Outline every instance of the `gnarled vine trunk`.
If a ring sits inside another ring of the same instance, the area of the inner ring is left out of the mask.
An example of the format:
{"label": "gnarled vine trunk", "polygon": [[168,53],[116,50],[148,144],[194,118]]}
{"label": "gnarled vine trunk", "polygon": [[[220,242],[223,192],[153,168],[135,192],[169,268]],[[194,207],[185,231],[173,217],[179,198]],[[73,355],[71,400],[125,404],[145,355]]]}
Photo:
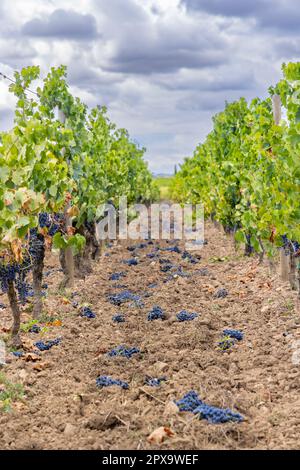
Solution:
{"label": "gnarled vine trunk", "polygon": [[17,295],[15,290],[14,283],[13,281],[9,281],[8,284],[8,291],[7,293],[11,310],[13,315],[12,338],[11,342],[13,347],[20,347],[22,344],[19,334],[20,326],[20,311],[18,303]]}

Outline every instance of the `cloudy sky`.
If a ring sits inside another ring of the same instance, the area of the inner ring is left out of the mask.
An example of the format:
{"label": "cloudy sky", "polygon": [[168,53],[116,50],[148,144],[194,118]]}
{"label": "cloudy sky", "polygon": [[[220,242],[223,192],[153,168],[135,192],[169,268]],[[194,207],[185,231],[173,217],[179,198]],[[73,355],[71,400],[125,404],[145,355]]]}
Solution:
{"label": "cloudy sky", "polygon": [[[147,148],[146,157],[153,172],[172,172],[175,163],[192,154],[195,147],[205,136],[211,127],[211,116],[223,108],[225,100],[230,101],[243,96],[249,99],[257,95],[264,96],[268,87],[279,79],[282,61],[299,60],[300,28],[300,1],[294,0],[66,0],[0,0],[0,71],[12,77],[13,71],[28,65],[40,65],[44,73],[52,66],[63,64],[69,67],[69,79],[73,92],[91,106],[99,104],[108,106],[110,118],[120,127],[126,127],[134,139]],[[0,130],[11,126],[14,100],[7,91],[7,82],[0,80]]]}

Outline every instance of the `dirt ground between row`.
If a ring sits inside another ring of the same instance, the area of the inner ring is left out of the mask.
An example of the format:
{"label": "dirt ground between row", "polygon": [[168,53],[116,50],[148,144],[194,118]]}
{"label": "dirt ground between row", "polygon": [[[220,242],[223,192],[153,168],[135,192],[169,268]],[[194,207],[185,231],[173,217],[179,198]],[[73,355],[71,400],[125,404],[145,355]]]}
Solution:
{"label": "dirt ground between row", "polygon": [[[124,244],[114,244],[94,267],[94,273],[85,280],[77,281],[73,299],[57,291],[61,276],[56,256],[52,255],[47,260],[48,275],[45,279],[49,286],[45,301],[46,323],[55,318],[62,321],[48,326],[44,334],[22,333],[25,349],[30,353],[34,342],[62,337],[62,343],[43,353],[35,363],[30,355],[19,359],[7,353],[7,365],[1,370],[11,382],[24,384],[24,398],[14,403],[11,412],[0,412],[0,449],[7,449],[236,449],[298,449],[300,445],[300,366],[298,362],[297,343],[300,339],[300,308],[296,293],[280,281],[278,274],[270,274],[268,264],[259,265],[257,260],[235,253],[231,240],[209,223],[206,228],[207,245],[199,252],[201,258],[197,264],[191,264],[178,253],[158,251],[159,256],[181,266],[186,276],[179,276],[167,282],[168,273],[161,273],[159,259],[146,257],[157,246],[164,248],[172,245],[161,241],[135,251],[140,263],[130,268],[121,262],[133,256]],[[170,403],[194,389],[206,403],[236,410],[244,416],[244,422],[215,425],[199,419],[190,413],[178,413]],[[121,292],[120,284],[142,297],[143,307],[129,304],[117,308],[107,300],[107,295]],[[244,339],[227,352],[220,351],[217,344],[225,327],[244,331]],[[107,375],[129,382],[129,390],[113,387],[100,389],[95,386],[98,375]],[[130,359],[108,357],[106,353],[114,347],[122,344],[139,348],[141,352]],[[170,428],[174,434],[159,445],[148,442],[147,437],[161,425]],[[75,300],[81,305],[87,302],[98,316],[93,320],[81,318],[78,309],[71,304]],[[147,322],[147,314],[156,304],[168,313],[168,320]],[[190,322],[175,322],[175,315],[183,309],[198,313],[199,317]],[[0,310],[0,328],[4,337],[11,322],[8,308]],[[167,380],[158,389],[143,384],[146,376],[157,377],[165,376]],[[108,280],[112,272],[126,271],[128,275],[119,281]],[[119,312],[125,315],[126,323],[112,323],[112,316]],[[227,288],[229,295],[223,299],[214,298],[218,288]],[[31,319],[28,305],[22,312],[23,324]],[[8,304],[5,296],[0,295],[0,303]],[[156,282],[156,287],[147,287]]]}

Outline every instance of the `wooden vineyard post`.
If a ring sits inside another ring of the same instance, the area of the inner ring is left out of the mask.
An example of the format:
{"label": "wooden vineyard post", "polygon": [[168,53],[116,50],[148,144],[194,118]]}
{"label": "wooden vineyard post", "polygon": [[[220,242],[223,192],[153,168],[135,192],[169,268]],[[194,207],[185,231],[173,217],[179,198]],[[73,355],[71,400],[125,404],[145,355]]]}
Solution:
{"label": "wooden vineyard post", "polygon": [[[280,271],[281,279],[286,282],[289,281],[290,264],[289,255],[289,249],[288,249],[284,247],[280,249]],[[274,121],[276,125],[279,125],[281,120],[281,100],[279,95],[275,94],[272,98],[273,104],[273,111]]]}
{"label": "wooden vineyard post", "polygon": [[[67,247],[61,254],[61,258],[63,259],[64,269],[65,278],[62,284],[62,287],[67,287],[72,288],[74,285],[74,259],[72,247]],[[68,229],[72,227],[72,221],[68,214],[68,210],[69,210],[71,206],[70,202],[67,202],[65,209],[65,229],[68,233]],[[59,109],[58,113],[58,117],[61,123],[65,123],[66,117],[64,113]],[[62,152],[65,153],[65,149],[63,149]]]}

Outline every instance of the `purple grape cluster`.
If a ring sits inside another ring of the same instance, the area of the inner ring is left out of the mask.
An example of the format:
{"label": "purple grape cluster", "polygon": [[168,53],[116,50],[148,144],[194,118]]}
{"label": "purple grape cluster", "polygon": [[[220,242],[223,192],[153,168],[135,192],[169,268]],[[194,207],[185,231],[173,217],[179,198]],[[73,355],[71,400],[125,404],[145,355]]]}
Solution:
{"label": "purple grape cluster", "polygon": [[47,351],[51,349],[54,346],[58,345],[61,341],[61,340],[59,337],[58,339],[47,341],[46,343],[41,341],[34,344],[40,351]]}
{"label": "purple grape cluster", "polygon": [[238,330],[227,329],[223,331],[223,335],[226,337],[231,337],[229,338],[236,339],[238,341],[239,341],[243,340],[244,336],[244,334],[239,330]]}
{"label": "purple grape cluster", "polygon": [[182,255],[182,259],[189,261],[192,264],[196,264],[200,261],[198,259],[193,256],[190,252],[186,251],[184,251]]}
{"label": "purple grape cluster", "polygon": [[126,277],[127,274],[124,272],[118,272],[116,273],[112,273],[110,277],[109,276],[109,280],[116,281],[118,281],[125,277]]}
{"label": "purple grape cluster", "polygon": [[124,323],[125,321],[125,317],[123,315],[119,314],[112,317],[113,322],[118,323]]}
{"label": "purple grape cluster", "polygon": [[20,351],[14,351],[13,350],[12,355],[18,358],[20,358],[24,356],[24,353]]}
{"label": "purple grape cluster", "polygon": [[220,350],[225,351],[229,350],[229,349],[235,345],[235,340],[230,338],[231,337],[224,337],[218,342],[218,346]]}
{"label": "purple grape cluster", "polygon": [[61,226],[63,222],[64,217],[63,214],[55,214],[51,215],[47,213],[42,213],[40,214],[39,215],[39,227],[42,228],[47,228],[48,230],[48,234],[52,237],[59,231],[61,230]]}
{"label": "purple grape cluster", "polygon": [[200,419],[206,419],[209,423],[214,424],[221,424],[229,422],[234,422],[241,423],[244,419],[240,414],[229,409],[220,408],[205,404],[199,397],[195,391],[190,391],[181,399],[175,402],[181,412],[191,412],[199,416]]}
{"label": "purple grape cluster", "polygon": [[153,259],[157,257],[159,255],[155,252],[150,252],[152,253],[148,253],[146,256],[150,259]]}
{"label": "purple grape cluster", "polygon": [[188,313],[188,312],[184,310],[179,313],[178,313],[176,317],[179,322],[191,321],[198,317],[198,314],[194,313]]}
{"label": "purple grape cluster", "polygon": [[214,295],[215,298],[220,298],[218,299],[225,298],[229,295],[229,294],[227,290],[228,289],[222,288],[220,289],[218,289]]}
{"label": "purple grape cluster", "polygon": [[205,419],[211,424],[223,424],[229,422],[234,422],[241,423],[244,419],[242,415],[229,409],[225,409],[205,404],[202,404],[193,410],[193,413],[199,416],[200,419]]}
{"label": "purple grape cluster", "polygon": [[132,259],[124,260],[123,263],[129,266],[137,266],[138,264],[138,260],[134,258],[130,258]]}
{"label": "purple grape cluster", "polygon": [[132,301],[137,302],[141,300],[140,296],[134,294],[130,291],[128,290],[126,290],[122,292],[117,294],[110,295],[108,296],[108,300],[114,305],[119,306],[129,301]]}
{"label": "purple grape cluster", "polygon": [[170,271],[175,268],[177,267],[171,263],[164,263],[160,268],[161,272],[166,273]]}
{"label": "purple grape cluster", "polygon": [[25,304],[30,292],[30,287],[26,280],[27,275],[31,269],[32,265],[31,260],[28,255],[20,264],[16,263],[7,264],[3,264],[0,258],[0,287],[4,293],[7,293],[9,285],[9,283],[13,282],[17,290],[19,299],[22,304]]}
{"label": "purple grape cluster", "polygon": [[176,245],[175,246],[166,248],[164,251],[178,253],[176,254],[181,254],[181,252],[180,248]]}
{"label": "purple grape cluster", "polygon": [[89,308],[91,307],[83,307],[80,312],[80,316],[86,318],[90,319],[94,319],[96,318],[96,314]]}
{"label": "purple grape cluster", "polygon": [[121,388],[126,390],[130,388],[129,387],[128,383],[123,381],[106,376],[99,376],[96,380],[96,386],[100,388],[113,386],[115,385],[121,387]]}
{"label": "purple grape cluster", "polygon": [[118,357],[120,356],[125,357],[128,359],[129,359],[135,354],[141,353],[139,349],[134,347],[130,348],[125,347],[127,346],[122,345],[113,349],[109,352],[106,354],[110,357]]}
{"label": "purple grape cluster", "polygon": [[158,306],[154,306],[148,315],[148,321],[152,321],[161,319],[162,320],[166,319],[165,318],[165,314],[163,310]]}
{"label": "purple grape cluster", "polygon": [[34,326],[33,324],[29,330],[30,333],[34,333],[36,334],[40,333],[41,329],[38,325],[35,324]]}
{"label": "purple grape cluster", "polygon": [[202,405],[203,403],[199,398],[198,394],[194,391],[193,390],[185,394],[183,398],[175,402],[181,412],[193,412],[197,407]]}

